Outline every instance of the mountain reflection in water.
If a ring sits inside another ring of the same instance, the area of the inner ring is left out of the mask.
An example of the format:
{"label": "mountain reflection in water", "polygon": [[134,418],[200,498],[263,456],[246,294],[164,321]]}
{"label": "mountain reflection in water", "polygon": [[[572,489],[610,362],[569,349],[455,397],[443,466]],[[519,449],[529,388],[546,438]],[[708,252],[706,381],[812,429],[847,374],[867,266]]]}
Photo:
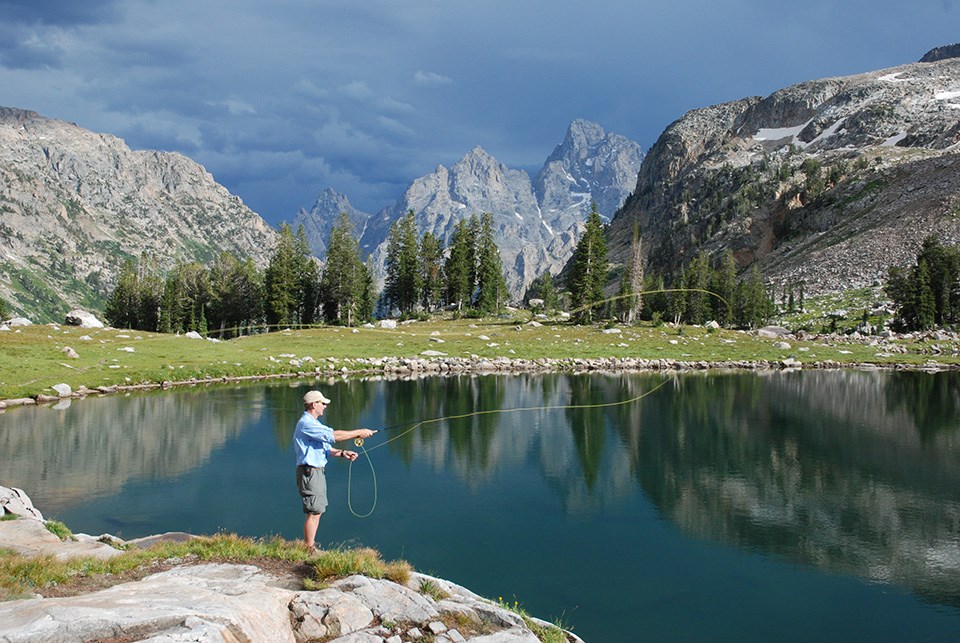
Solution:
{"label": "mountain reflection in water", "polygon": [[[802,371],[757,373],[487,375],[396,380],[377,379],[209,388],[81,401],[64,410],[20,409],[0,415],[0,484],[24,488],[46,515],[98,496],[133,494],[131,482],[158,484],[205,467],[236,466],[242,456],[257,464],[243,467],[248,497],[217,496],[218,503],[289,506],[292,502],[291,441],[304,390],[319,385],[332,400],[326,420],[336,428],[392,426],[367,441],[384,496],[394,491],[390,519],[423,514],[425,502],[456,521],[527,520],[534,532],[554,501],[561,518],[590,522],[644,499],[666,520],[690,536],[834,572],[911,589],[927,601],[960,607],[960,378],[959,374],[850,371]],[[544,489],[527,517],[486,512],[501,499],[483,500],[518,481]],[[226,529],[252,535],[274,534],[276,521],[290,523],[290,537],[296,537],[297,523],[271,514],[268,525],[254,522],[248,513],[236,524],[223,524]],[[403,522],[381,527],[366,523],[368,537],[409,547]],[[333,494],[344,493],[344,467],[330,475]],[[433,544],[460,554],[461,542]],[[326,530],[346,525],[345,509]],[[136,493],[149,494],[150,484],[140,484]],[[154,501],[144,494],[138,507]],[[614,403],[644,396],[628,405]],[[358,468],[353,476],[370,478]]]}

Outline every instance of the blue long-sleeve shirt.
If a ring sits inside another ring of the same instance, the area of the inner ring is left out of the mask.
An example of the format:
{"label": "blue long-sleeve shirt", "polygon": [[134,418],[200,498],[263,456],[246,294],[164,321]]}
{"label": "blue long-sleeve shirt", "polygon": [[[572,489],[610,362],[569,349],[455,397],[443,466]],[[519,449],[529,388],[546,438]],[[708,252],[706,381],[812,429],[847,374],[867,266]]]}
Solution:
{"label": "blue long-sleeve shirt", "polygon": [[293,438],[297,461],[297,465],[305,464],[314,467],[322,468],[326,465],[329,453],[335,441],[332,428],[325,425],[308,413],[304,411],[296,426]]}

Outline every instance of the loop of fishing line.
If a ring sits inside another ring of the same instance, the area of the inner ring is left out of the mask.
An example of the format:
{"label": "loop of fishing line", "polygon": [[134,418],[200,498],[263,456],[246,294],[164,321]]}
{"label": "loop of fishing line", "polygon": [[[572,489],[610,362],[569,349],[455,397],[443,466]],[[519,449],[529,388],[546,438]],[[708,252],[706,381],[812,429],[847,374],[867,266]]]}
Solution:
{"label": "loop of fishing line", "polygon": [[364,438],[355,438],[354,443],[361,449],[369,464],[373,480],[373,502],[369,511],[364,514],[358,514],[354,509],[352,503],[352,473],[353,461],[350,462],[348,469],[347,502],[349,510],[355,517],[362,518],[370,517],[375,509],[377,502],[377,480],[370,452],[386,445],[395,440],[399,439],[420,427],[428,424],[477,416],[504,413],[557,410],[604,408],[627,405],[636,402],[653,393],[675,378],[667,377],[653,388],[635,397],[614,402],[568,405],[550,405],[504,409],[496,409],[484,410],[424,420],[414,424],[404,431],[389,439],[368,449],[363,447]]}
{"label": "loop of fishing line", "polygon": [[358,445],[361,449],[368,462],[371,472],[373,487],[373,500],[370,510],[364,514],[359,514],[354,510],[352,502],[352,475],[353,461],[350,461],[348,469],[347,500],[347,504],[350,511],[356,518],[365,518],[371,516],[376,507],[378,496],[378,488],[375,470],[371,459],[367,450],[362,448],[363,439],[357,438]]}

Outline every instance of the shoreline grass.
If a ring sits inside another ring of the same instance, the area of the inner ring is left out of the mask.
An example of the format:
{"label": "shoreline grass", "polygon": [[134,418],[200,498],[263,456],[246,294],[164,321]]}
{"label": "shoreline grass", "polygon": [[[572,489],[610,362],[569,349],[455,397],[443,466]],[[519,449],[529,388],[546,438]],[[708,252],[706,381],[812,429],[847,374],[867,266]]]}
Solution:
{"label": "shoreline grass", "polygon": [[[36,325],[0,332],[0,400],[57,395],[51,387],[62,382],[74,389],[119,386],[148,385],[195,380],[291,376],[313,372],[316,368],[362,370],[349,361],[360,358],[416,358],[429,349],[453,358],[482,359],[570,359],[637,358],[709,363],[775,361],[791,358],[806,363],[829,361],[841,366],[862,364],[954,367],[960,364],[960,342],[907,339],[878,342],[854,341],[840,335],[832,339],[790,340],[790,349],[776,348],[777,340],[746,332],[690,326],[657,325],[615,326],[619,333],[604,333],[604,327],[545,321],[538,326],[528,324],[530,316],[526,314],[509,319],[440,319],[401,325],[395,330],[322,326],[299,330],[287,330],[220,341],[187,338],[182,336],[116,329],[85,329],[55,325]],[[64,351],[70,347],[80,356],[71,360]]]}
{"label": "shoreline grass", "polygon": [[183,542],[161,543],[142,549],[131,548],[110,559],[83,557],[60,560],[52,555],[25,556],[6,550],[0,550],[0,601],[11,600],[53,588],[69,594],[71,586],[82,587],[84,582],[99,578],[97,588],[127,581],[129,574],[139,569],[145,573],[155,573],[157,565],[165,563],[171,566],[196,562],[255,563],[266,560],[308,564],[314,577],[305,579],[307,585],[318,585],[330,579],[361,573],[372,578],[384,578],[405,584],[413,569],[406,561],[383,561],[378,551],[368,548],[351,549],[339,548],[310,554],[302,544],[277,537],[253,539],[230,534],[218,534],[214,536],[200,536]]}

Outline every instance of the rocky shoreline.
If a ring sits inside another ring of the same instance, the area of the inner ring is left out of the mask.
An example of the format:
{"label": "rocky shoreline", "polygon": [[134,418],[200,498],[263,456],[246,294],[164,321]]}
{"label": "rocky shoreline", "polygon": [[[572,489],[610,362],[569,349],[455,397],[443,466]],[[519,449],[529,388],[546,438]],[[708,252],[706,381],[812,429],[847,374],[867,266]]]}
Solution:
{"label": "rocky shoreline", "polygon": [[[331,643],[401,643],[413,641],[497,643],[536,643],[540,641],[531,626],[556,628],[549,623],[519,614],[449,581],[415,572],[405,584],[355,574],[332,582],[321,590],[304,590],[300,583],[254,565],[180,560],[168,561],[167,568],[139,579],[81,595],[45,598],[41,594],[0,603],[0,643],[55,641],[243,641],[300,642],[322,640]],[[0,521],[0,548],[28,556],[111,558],[122,554],[122,548],[145,547],[160,541],[194,538],[188,534],[166,534],[125,542],[108,535],[96,537],[79,534],[65,542],[46,529],[43,517],[23,491],[0,486],[0,514],[17,517]],[[565,631],[568,643],[583,643],[579,637]]]}
{"label": "rocky shoreline", "polygon": [[29,397],[0,400],[0,410],[20,406],[55,403],[62,400],[131,392],[220,383],[233,383],[279,379],[344,377],[349,376],[398,379],[415,377],[497,374],[618,372],[667,372],[674,373],[711,370],[744,370],[759,371],[793,369],[834,369],[919,370],[925,371],[960,370],[960,364],[929,363],[925,364],[885,363],[847,363],[830,360],[803,362],[794,358],[778,360],[725,360],[721,361],[631,358],[544,358],[532,359],[500,357],[496,358],[467,358],[443,356],[363,358],[330,358],[314,362],[314,369],[259,375],[213,377],[119,385],[71,388],[65,385],[56,385],[57,395],[40,394]]}

